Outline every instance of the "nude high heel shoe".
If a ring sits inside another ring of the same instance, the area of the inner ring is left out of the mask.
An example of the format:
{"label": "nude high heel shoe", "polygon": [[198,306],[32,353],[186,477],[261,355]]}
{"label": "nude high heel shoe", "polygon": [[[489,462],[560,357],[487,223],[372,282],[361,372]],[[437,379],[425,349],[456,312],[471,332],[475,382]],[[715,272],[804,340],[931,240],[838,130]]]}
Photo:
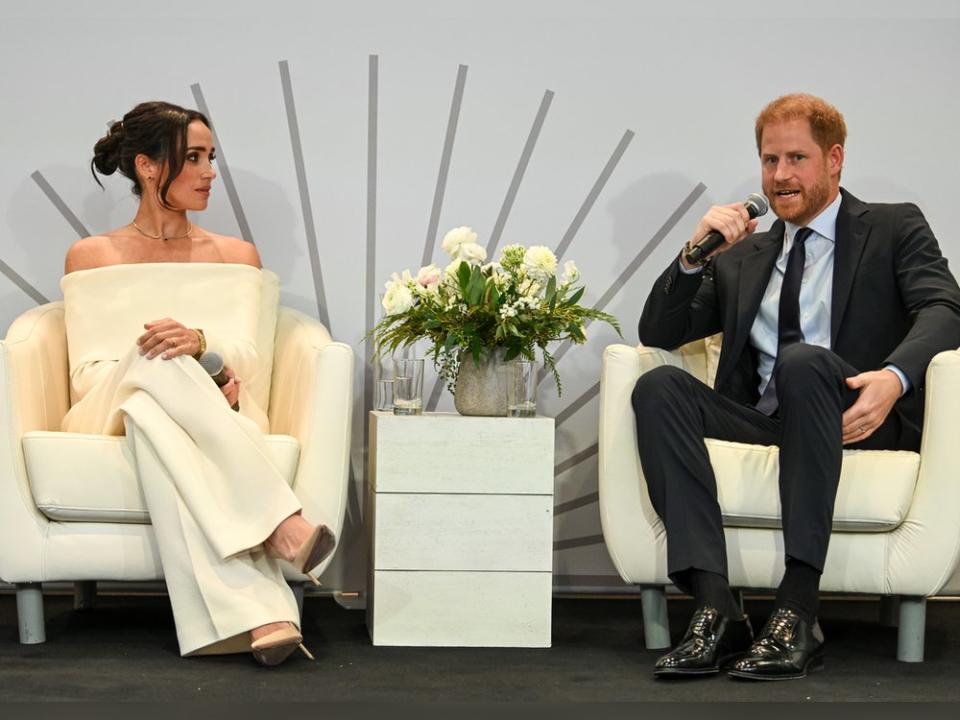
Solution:
{"label": "nude high heel shoe", "polygon": [[[336,539],[333,533],[324,523],[316,526],[311,534],[298,550],[294,558],[288,562],[299,572],[306,575],[314,585],[321,586],[320,582],[310,571],[328,557],[336,545]],[[265,546],[268,556],[278,559],[286,559],[268,542]]]}
{"label": "nude high heel shoe", "polygon": [[292,625],[288,627],[275,631],[251,643],[251,651],[255,660],[260,664],[266,666],[274,666],[282,664],[298,647],[310,661],[316,659],[302,643],[302,636]]}

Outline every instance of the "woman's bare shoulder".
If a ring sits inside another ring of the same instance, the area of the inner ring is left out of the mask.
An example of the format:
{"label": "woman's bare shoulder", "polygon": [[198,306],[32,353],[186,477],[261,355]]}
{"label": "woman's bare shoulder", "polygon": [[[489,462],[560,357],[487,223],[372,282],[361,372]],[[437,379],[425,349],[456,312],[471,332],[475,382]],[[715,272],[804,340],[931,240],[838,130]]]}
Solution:
{"label": "woman's bare shoulder", "polygon": [[204,230],[204,232],[216,246],[219,253],[225,263],[247,264],[257,268],[262,268],[260,256],[254,244],[235,237],[223,235]]}
{"label": "woman's bare shoulder", "polygon": [[96,268],[117,263],[114,241],[114,233],[107,233],[102,235],[96,235],[83,238],[72,244],[65,255],[65,274],[76,271]]}

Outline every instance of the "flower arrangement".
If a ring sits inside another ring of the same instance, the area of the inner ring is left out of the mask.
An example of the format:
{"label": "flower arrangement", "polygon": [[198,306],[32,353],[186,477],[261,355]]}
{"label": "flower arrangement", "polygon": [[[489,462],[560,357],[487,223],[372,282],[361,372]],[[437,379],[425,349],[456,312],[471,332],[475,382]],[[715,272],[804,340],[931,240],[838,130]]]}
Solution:
{"label": "flower arrangement", "polygon": [[442,249],[451,256],[451,262],[442,270],[433,264],[420,268],[415,277],[407,270],[386,282],[382,305],[385,315],[370,333],[375,339],[377,356],[424,339],[432,341],[432,361],[452,393],[461,361],[468,355],[478,364],[498,347],[505,348],[504,362],[520,356],[535,362],[535,348],[540,347],[545,367],[553,374],[559,393],[563,390],[553,359],[547,348],[548,343],[569,339],[578,345],[585,342],[584,324],[587,319],[609,323],[620,334],[620,326],[614,316],[578,304],[586,288],[575,285],[581,276],[574,262],[567,261],[558,279],[558,259],[548,247],[512,245],[503,247],[499,261],[486,263],[486,250],[476,242],[477,234],[470,227],[458,227],[445,234]]}

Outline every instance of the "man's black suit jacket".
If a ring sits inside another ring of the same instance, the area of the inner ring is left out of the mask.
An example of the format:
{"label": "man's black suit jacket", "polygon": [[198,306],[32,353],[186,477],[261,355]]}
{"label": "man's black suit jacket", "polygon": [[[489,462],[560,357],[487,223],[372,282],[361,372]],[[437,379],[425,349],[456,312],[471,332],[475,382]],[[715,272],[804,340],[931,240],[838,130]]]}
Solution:
{"label": "man's black suit jacket", "polygon": [[[860,371],[875,370],[892,363],[904,372],[912,388],[894,406],[902,421],[901,447],[917,447],[922,426],[926,368],[936,353],[960,347],[960,290],[920,209],[912,204],[866,204],[843,190],[837,219],[831,307],[831,350]],[[754,405],[758,400],[757,352],[749,346],[749,334],[783,242],[784,223],[778,219],[768,232],[753,234],[712,260],[703,273],[688,275],[680,272],[676,259],[656,282],[647,300],[638,328],[642,344],[670,349],[722,331],[724,335],[714,389],[740,403]]]}

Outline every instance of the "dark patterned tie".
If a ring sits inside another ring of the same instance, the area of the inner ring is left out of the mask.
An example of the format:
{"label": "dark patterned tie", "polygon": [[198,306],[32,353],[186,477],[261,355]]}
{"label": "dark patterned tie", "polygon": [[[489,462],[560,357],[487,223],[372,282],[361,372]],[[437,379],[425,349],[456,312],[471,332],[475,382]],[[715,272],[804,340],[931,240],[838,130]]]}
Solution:
{"label": "dark patterned tie", "polygon": [[800,297],[805,261],[805,240],[814,232],[809,228],[803,227],[796,232],[789,255],[781,287],[778,320],[778,350],[770,380],[756,408],[767,415],[772,415],[778,406],[775,388],[774,375],[782,351],[785,347],[803,341],[803,335],[800,322]]}

